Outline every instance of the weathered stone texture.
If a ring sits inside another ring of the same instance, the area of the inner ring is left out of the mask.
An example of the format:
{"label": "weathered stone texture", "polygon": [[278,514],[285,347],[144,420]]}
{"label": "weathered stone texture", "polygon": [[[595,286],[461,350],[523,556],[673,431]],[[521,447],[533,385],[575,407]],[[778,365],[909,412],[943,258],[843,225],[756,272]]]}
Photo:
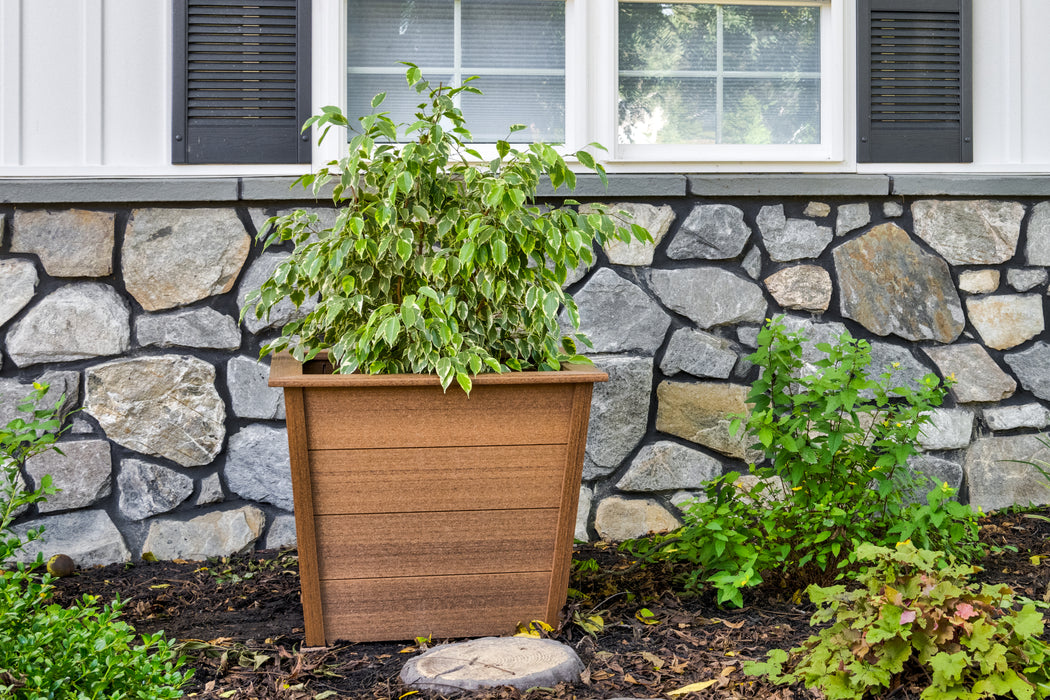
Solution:
{"label": "weathered stone texture", "polygon": [[[916,359],[907,348],[902,347],[885,342],[873,341],[870,345],[871,362],[868,371],[870,377],[878,380],[880,375],[888,371],[891,375],[888,387],[907,387],[915,389],[922,385],[923,378],[928,374],[932,373],[932,368]],[[863,392],[862,395],[869,396],[871,392]]]}
{"label": "weathered stone texture", "polygon": [[776,301],[782,308],[815,312],[826,311],[830,303],[832,292],[832,285],[830,275],[824,268],[814,265],[798,265],[783,269],[766,278],[763,282]]}
{"label": "weathered stone texture", "polygon": [[297,532],[294,515],[290,514],[280,514],[274,517],[266,533],[263,545],[263,549],[276,549],[288,547],[295,547],[297,544]]}
{"label": "weathered stone texture", "polygon": [[682,328],[675,331],[671,338],[660,365],[661,369],[668,377],[683,372],[699,377],[728,378],[738,358],[736,353],[732,350],[729,341],[705,332],[686,328]]}
{"label": "weathered stone texture", "polygon": [[594,384],[583,472],[583,478],[590,479],[603,476],[614,470],[638,444],[645,432],[651,394],[653,366],[653,358],[633,357],[592,357],[597,367],[609,374],[609,382]]}
{"label": "weathered stone texture", "polygon": [[225,407],[215,388],[215,368],[208,363],[188,356],[165,355],[119,360],[93,367],[87,371],[87,393],[84,410],[96,418],[108,437],[121,445],[148,455],[167,458],[185,467],[209,464],[220,451],[225,435]]}
{"label": "weathered stone texture", "polygon": [[974,413],[968,409],[954,408],[940,408],[930,411],[930,422],[922,426],[918,440],[924,451],[962,449],[968,446],[973,433]]}
{"label": "weathered stone texture", "polygon": [[1014,256],[1020,233],[1020,225],[1025,213],[1025,207],[1019,203],[986,200],[956,201],[920,200],[911,205],[916,234],[925,241],[953,265],[991,264],[1005,262]]}
{"label": "weathered stone texture", "polygon": [[138,316],[135,321],[135,332],[138,343],[143,346],[153,346],[165,348],[175,346],[229,350],[236,350],[241,345],[241,334],[237,320],[210,307],[201,308],[180,310],[161,314],[149,314]]}
{"label": "weathered stone texture", "polygon": [[842,314],[859,322],[869,330],[879,335],[895,334],[909,340],[935,340],[946,343],[954,341],[962,331],[965,323],[962,307],[947,266],[944,261],[923,251],[902,229],[893,224],[883,224],[860,236],[837,247],[834,254]]}
{"label": "weathered stone texture", "polygon": [[[580,314],[580,331],[587,335],[593,344],[595,353],[636,352],[651,354],[662,344],[671,319],[649,295],[636,285],[606,267],[597,271],[574,296]],[[560,320],[564,329],[570,329],[569,317],[563,313]]]}
{"label": "weathered stone texture", "polygon": [[642,448],[628,469],[615,486],[622,491],[635,492],[655,492],[685,489],[699,489],[708,481],[722,475],[722,463],[698,450],[689,448],[670,441],[661,441]]}
{"label": "weathered stone texture", "polygon": [[47,516],[17,524],[11,529],[23,539],[28,530],[45,529],[42,539],[33,542],[15,556],[15,560],[27,562],[35,560],[38,552],[42,553],[45,561],[55,554],[63,553],[71,557],[79,568],[131,561],[131,555],[121,534],[107,513],[102,510],[80,510],[67,513]]}
{"label": "weathered stone texture", "polygon": [[1050,345],[1043,341],[1038,341],[1026,350],[1003,354],[1003,359],[1012,370],[1024,389],[1030,391],[1038,398],[1045,400],[1050,400]]}
{"label": "weathered stone texture", "polygon": [[871,219],[870,208],[869,203],[860,203],[846,204],[838,207],[835,231],[836,235],[841,236],[867,225]]}
{"label": "weathered stone texture", "polygon": [[120,471],[117,478],[119,493],[119,507],[122,514],[132,520],[141,520],[173,510],[193,493],[193,479],[174,470],[138,459],[130,458],[122,461]]}
{"label": "weathered stone texture", "polygon": [[1029,265],[1038,266],[1045,266],[1050,265],[1050,202],[1040,202],[1034,206],[1028,222],[1027,229],[1026,257]]}
{"label": "weathered stone texture", "polygon": [[1007,271],[1007,282],[1014,289],[1019,292],[1025,292],[1038,287],[1045,287],[1048,280],[1048,274],[1046,269],[1041,268],[1011,269]]}
{"label": "weathered stone texture", "polygon": [[745,402],[749,387],[743,385],[703,382],[699,383],[687,383],[664,381],[657,388],[658,402],[656,420],[657,430],[703,445],[731,457],[744,460],[753,459],[754,455],[746,448],[754,441],[745,433],[741,432],[731,437],[729,429],[731,416],[747,414],[748,407]]}
{"label": "weathered stone texture", "polygon": [[268,387],[269,366],[259,361],[248,357],[238,356],[227,361],[227,384],[230,392],[233,412],[238,417],[269,420],[285,420],[285,415],[283,389]]}
{"label": "weathered stone texture", "polygon": [[766,250],[773,261],[784,262],[818,257],[831,242],[833,238],[832,228],[821,226],[810,220],[804,219],[787,219],[783,227],[772,227],[768,231],[763,230],[763,239]]}
{"label": "weathered stone texture", "polygon": [[17,322],[12,327],[6,337],[6,348],[16,365],[23,367],[45,362],[61,362],[121,354],[130,348],[130,313],[126,303],[113,288],[100,283],[86,282],[62,287],[44,297]]}
{"label": "weathered stone texture", "polygon": [[220,478],[217,473],[204,478],[200,482],[199,492],[194,505],[201,506],[222,502],[225,498]]}
{"label": "weathered stone texture", "polygon": [[251,548],[262,533],[266,520],[264,512],[254,506],[245,506],[235,510],[209,513],[184,522],[168,519],[161,519],[152,521],[142,550],[143,554],[152,553],[157,559],[168,560],[177,558],[195,561],[204,560],[212,557],[227,556],[245,551]]}
{"label": "weathered stone texture", "polygon": [[189,304],[230,290],[247,258],[251,240],[233,209],[161,209],[147,208],[133,210],[127,225],[122,252],[122,270],[128,292],[148,311],[156,311]]}
{"label": "weathered stone texture", "polygon": [[969,501],[972,508],[988,511],[1015,505],[1050,504],[1050,482],[1034,467],[1023,462],[1034,462],[1044,467],[1050,462],[1050,449],[1045,445],[1046,435],[1024,435],[1018,436],[983,438],[976,440],[967,451],[964,466],[969,492]]}
{"label": "weathered stone texture", "polygon": [[[643,243],[633,238],[628,244],[616,239],[610,240],[603,246],[610,263],[620,265],[643,266],[652,264],[655,248],[664,238],[675,218],[675,214],[669,205],[657,206],[641,203],[622,202],[605,205],[606,211],[620,225],[628,227],[632,224],[636,224],[647,230],[653,239],[652,243]],[[584,203],[579,209],[580,213],[587,214],[595,211],[595,206]],[[625,216],[619,212],[626,212]]]}
{"label": "weathered stone texture", "polygon": [[882,209],[883,211],[883,215],[887,218],[896,218],[902,216],[904,212],[904,207],[900,202],[894,201],[888,201],[883,203]]}
{"label": "weathered stone texture", "polygon": [[974,294],[984,294],[993,292],[997,290],[1000,284],[1000,271],[992,269],[985,269],[981,270],[964,270],[959,273],[959,289],[964,292]]}
{"label": "weathered stone texture", "polygon": [[584,485],[580,489],[577,511],[575,520],[574,539],[585,542],[590,540],[588,528],[593,501],[593,490]]}
{"label": "weathered stone texture", "polygon": [[945,484],[956,492],[956,497],[952,500],[958,500],[958,492],[961,486],[963,477],[963,466],[957,462],[926,454],[919,454],[910,456],[907,463],[918,483],[909,498],[912,502],[923,504],[928,502],[926,496],[932,489],[941,487]]}
{"label": "weathered stone texture", "polygon": [[761,252],[757,246],[752,246],[745,255],[741,263],[741,267],[751,278],[756,280],[761,276],[762,264],[762,256]]}
{"label": "weathered stone texture", "polygon": [[103,277],[111,274],[114,243],[114,225],[115,215],[111,213],[71,209],[58,211],[35,210],[15,212],[13,233],[11,243],[11,252],[37,254],[47,274],[53,277]]}
{"label": "weathered stone texture", "polygon": [[14,259],[0,261],[0,327],[12,318],[28,304],[35,294],[35,289],[38,283],[38,276],[35,265],[30,260]]}
{"label": "weathered stone texture", "polygon": [[1044,322],[1042,300],[1039,295],[997,295],[993,296],[967,299],[966,304],[968,315],[987,347],[1002,350],[1017,346],[1038,335],[1044,330]]}
{"label": "weathered stone texture", "polygon": [[740,254],[752,233],[750,227],[744,222],[743,213],[739,208],[730,205],[715,204],[695,206],[669,243],[667,250],[668,257],[675,259],[690,259],[695,258],[712,260],[733,258]]}
{"label": "weathered stone texture", "polygon": [[999,401],[1013,395],[1016,389],[1016,382],[1000,368],[983,347],[975,343],[965,343],[951,346],[923,348],[925,352],[934,361],[943,377],[953,377],[956,383],[950,391],[959,403],[969,403]]}
{"label": "weathered stone texture", "polygon": [[285,430],[259,425],[248,425],[230,437],[224,474],[230,490],[245,499],[270,503],[286,511],[293,511],[292,487],[287,434]]}
{"label": "weathered stone texture", "polygon": [[249,292],[257,290],[273,273],[279,264],[290,256],[286,253],[264,253],[248,268],[238,288],[237,300],[239,309],[244,315],[244,324],[248,331],[254,334],[267,329],[278,328],[305,315],[316,305],[316,297],[308,299],[298,308],[287,298],[271,308],[267,317],[257,318],[255,314],[256,305],[253,303],[247,313],[244,313]]}
{"label": "weathered stone texture", "polygon": [[829,216],[831,212],[831,207],[827,203],[812,201],[807,204],[807,205],[803,212],[805,216],[816,218],[823,218]]}
{"label": "weathered stone texture", "polygon": [[[64,395],[65,399],[59,408],[58,415],[63,421],[79,401],[79,372],[65,371],[48,371],[32,380],[50,387],[46,395],[34,403],[35,408],[50,408],[56,405],[60,397]],[[27,418],[27,414],[18,410],[18,405],[22,403],[34,390],[31,382],[24,384],[16,379],[0,379],[0,426],[4,426],[14,418]]]}
{"label": "weathered stone texture", "polygon": [[1020,428],[1029,428],[1042,429],[1050,425],[1050,409],[1041,404],[1035,402],[1020,405],[1006,406],[991,406],[983,410],[983,419],[989,428],[996,431],[1014,430]]}
{"label": "weathered stone texture", "polygon": [[600,501],[596,509],[595,526],[598,535],[602,540],[616,542],[643,536],[647,534],[670,531],[680,526],[679,521],[663,506],[653,499],[629,499],[618,496],[611,496]]}
{"label": "weathered stone texture", "polygon": [[761,289],[758,285],[721,268],[701,267],[674,270],[658,269],[652,271],[652,288],[665,306],[688,317],[703,329],[731,323],[760,323],[764,320],[768,306]]}
{"label": "weathered stone texture", "polygon": [[39,513],[45,513],[89,507],[112,493],[112,466],[109,442],[102,440],[83,440],[79,441],[65,441],[57,444],[64,454],[53,451],[42,452],[26,461],[26,471],[36,489],[44,475],[51,475],[55,487],[61,491],[48,497],[46,501],[38,504]]}

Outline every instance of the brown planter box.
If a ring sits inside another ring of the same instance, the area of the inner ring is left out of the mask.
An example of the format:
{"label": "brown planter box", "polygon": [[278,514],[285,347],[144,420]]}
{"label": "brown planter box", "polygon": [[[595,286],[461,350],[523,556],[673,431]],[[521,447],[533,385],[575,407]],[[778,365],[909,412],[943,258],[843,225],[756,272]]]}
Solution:
{"label": "brown planter box", "polygon": [[539,619],[555,625],[566,598],[575,521],[593,382],[607,381],[607,374],[590,367],[551,372],[522,372],[478,375],[469,398],[455,385],[443,393],[436,377],[427,375],[332,375],[321,359],[303,365],[283,352],[272,359],[269,385],[284,387],[307,645],[317,646],[338,640],[363,641],[496,635],[512,632],[518,623]]}

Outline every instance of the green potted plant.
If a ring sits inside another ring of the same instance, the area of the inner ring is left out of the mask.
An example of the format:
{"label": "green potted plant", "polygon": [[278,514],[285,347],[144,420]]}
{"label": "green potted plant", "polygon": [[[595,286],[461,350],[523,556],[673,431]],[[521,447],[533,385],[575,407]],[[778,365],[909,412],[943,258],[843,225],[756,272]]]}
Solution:
{"label": "green potted plant", "polygon": [[[569,207],[540,207],[533,202],[541,180],[574,189],[576,176],[553,146],[536,142],[519,149],[500,139],[490,162],[465,144],[471,139],[455,96],[479,91],[471,85],[432,88],[415,65],[408,65],[407,82],[426,98],[412,124],[398,126],[383,112],[363,117],[344,157],[297,181],[316,192],[330,184],[338,215],[330,228],[319,228],[316,217],[301,211],[269,220],[264,245],[293,241],[296,249],[252,298],[260,318],[285,298],[303,309],[262,352],[272,354],[270,384],[285,391],[307,643],[502,634],[536,618],[555,623],[564,604],[592,385],[608,378],[577,353],[578,313],[562,286],[569,270],[592,259],[593,241],[650,239],[638,225],[619,226],[603,212],[582,215]],[[319,128],[321,140],[332,126],[351,126],[339,108],[327,107],[304,126]],[[582,149],[573,157],[605,181],[604,170]],[[557,317],[562,307],[574,328],[564,336]]]}

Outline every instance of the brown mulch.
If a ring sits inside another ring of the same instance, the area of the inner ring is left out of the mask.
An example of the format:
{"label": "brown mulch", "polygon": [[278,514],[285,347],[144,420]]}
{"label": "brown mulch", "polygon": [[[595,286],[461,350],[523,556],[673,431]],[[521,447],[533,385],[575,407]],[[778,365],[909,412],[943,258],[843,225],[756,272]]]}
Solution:
{"label": "brown mulch", "polygon": [[[207,562],[164,562],[109,566],[83,571],[57,582],[57,601],[64,604],[87,593],[125,602],[124,619],[141,632],[165,631],[168,637],[188,642],[183,648],[196,675],[185,690],[187,698],[286,699],[440,697],[429,693],[415,693],[400,685],[397,677],[403,663],[428,645],[424,642],[339,644],[325,648],[304,648],[296,553],[271,551]],[[575,590],[563,613],[563,625],[550,636],[575,648],[586,666],[582,682],[522,692],[505,688],[458,696],[478,699],[660,697],[749,698],[796,700],[821,696],[800,686],[776,687],[740,672],[742,661],[763,658],[769,649],[794,647],[812,633],[808,620],[812,609],[798,591],[778,583],[746,591],[744,609],[719,609],[709,594],[684,598],[674,592],[674,571],[665,566],[640,567],[613,546],[579,545],[574,555],[575,562],[597,561],[597,572],[577,564],[571,585]],[[977,581],[1009,584],[1021,595],[1050,602],[1050,506],[1025,512],[999,512],[982,518],[982,543],[1003,549],[985,556]],[[922,685],[906,682],[883,696],[887,700],[917,699]],[[590,635],[573,621],[599,615],[604,629]],[[674,690],[703,681],[714,681],[698,694],[668,696]]]}

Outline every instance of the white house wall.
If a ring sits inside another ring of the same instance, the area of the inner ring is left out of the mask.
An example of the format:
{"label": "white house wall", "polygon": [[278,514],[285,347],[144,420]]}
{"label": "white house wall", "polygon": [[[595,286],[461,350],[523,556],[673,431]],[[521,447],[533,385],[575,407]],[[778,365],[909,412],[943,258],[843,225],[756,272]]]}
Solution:
{"label": "white house wall", "polygon": [[[170,162],[171,0],[0,0],[0,176],[22,177],[39,175],[136,176],[291,174],[300,172],[303,166],[173,166]],[[1045,129],[1045,115],[1050,112],[1050,45],[1045,35],[1050,19],[1050,3],[1045,0],[974,0],[974,120],[975,164],[934,166],[940,172],[1050,172],[1050,130]],[[652,164],[651,170],[705,170],[770,171],[784,168],[753,163],[705,164]],[[832,168],[841,171],[884,172],[930,171],[931,165],[856,165],[850,159]],[[338,0],[315,0],[315,38],[332,23],[320,25],[319,19],[335,16]],[[315,41],[315,67],[327,66],[333,41]],[[843,96],[847,115],[852,115],[853,94]],[[852,153],[852,128],[847,128],[845,153]],[[846,49],[847,73],[852,74],[852,49]],[[808,170],[804,164],[787,164],[790,171]]]}

